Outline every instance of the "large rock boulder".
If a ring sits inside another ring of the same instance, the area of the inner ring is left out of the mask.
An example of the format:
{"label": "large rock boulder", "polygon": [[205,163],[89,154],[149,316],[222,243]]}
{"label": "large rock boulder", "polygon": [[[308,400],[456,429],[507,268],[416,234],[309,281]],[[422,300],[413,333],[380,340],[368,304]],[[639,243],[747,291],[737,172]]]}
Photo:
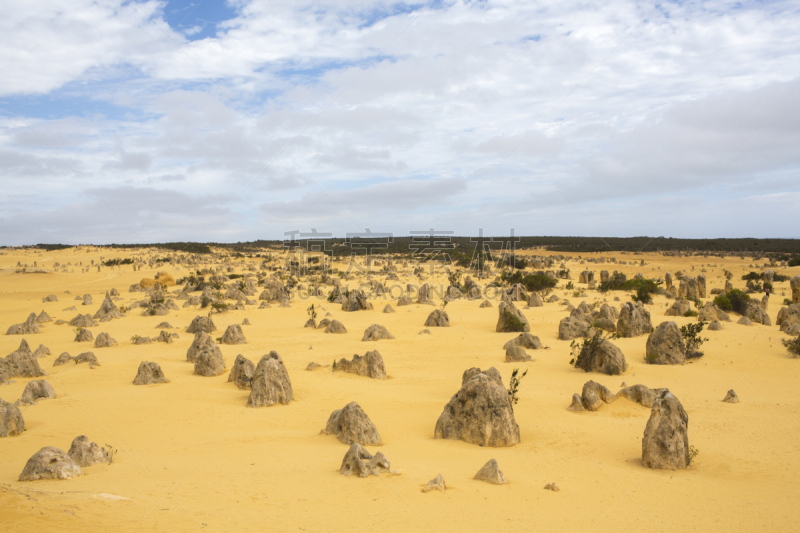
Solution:
{"label": "large rock boulder", "polygon": [[795,275],[790,281],[790,285],[792,296],[792,303],[796,304],[800,303],[800,275]]}
{"label": "large rock boulder", "polygon": [[619,375],[626,371],[628,366],[624,355],[618,347],[606,339],[602,339],[599,335],[595,335],[593,338],[585,342],[581,351],[574,363],[576,367],[582,369],[587,372],[597,372],[612,375]]}
{"label": "large rock boulder", "polygon": [[371,475],[377,475],[390,472],[390,462],[382,452],[377,452],[374,457],[358,443],[353,443],[344,456],[340,469],[341,474],[347,476],[355,475],[359,477],[367,477]]}
{"label": "large rock boulder", "polygon": [[427,327],[450,327],[449,317],[448,317],[447,313],[440,309],[436,309],[429,314],[424,325]]}
{"label": "large rock boulder", "polygon": [[210,350],[216,352],[221,357],[221,352],[218,346],[212,338],[205,332],[202,331],[195,334],[195,338],[187,351],[187,355],[186,360],[189,362],[195,362],[199,353],[206,350]]}
{"label": "large rock boulder", "polygon": [[101,306],[92,318],[95,319],[99,319],[102,321],[120,318],[121,314],[116,306],[111,299],[107,292]]}
{"label": "large rock boulder", "polygon": [[250,360],[239,354],[236,358],[229,374],[228,382],[233,382],[238,388],[243,390],[250,389],[253,377],[255,373],[255,364]]}
{"label": "large rock boulder", "polygon": [[499,468],[498,462],[493,457],[477,472],[473,479],[487,482],[493,484],[506,484],[508,482],[503,473]]}
{"label": "large rock boulder", "polygon": [[512,302],[508,301],[502,301],[498,307],[499,316],[496,328],[496,332],[530,332],[530,327],[527,318],[516,308]]}
{"label": "large rock boulder", "polygon": [[326,435],[336,435],[340,441],[346,444],[358,443],[362,445],[369,445],[378,446],[382,445],[381,437],[377,429],[357,402],[351,402],[341,409],[338,409],[332,412],[322,433]]}
{"label": "large rock boulder", "polygon": [[700,296],[700,292],[699,285],[697,280],[688,276],[684,276],[680,281],[679,289],[678,292],[679,296],[691,300],[697,300]]}
{"label": "large rock boulder", "polygon": [[686,358],[686,346],[677,323],[671,321],[669,322],[663,322],[649,335],[646,345],[646,362],[650,364],[681,364],[685,362]]}
{"label": "large rock boulder", "polygon": [[67,453],[60,449],[53,447],[44,447],[34,454],[28,461],[19,477],[19,481],[33,481],[43,479],[67,479],[82,475],[83,473],[80,467]]}
{"label": "large rock boulder", "polygon": [[698,321],[705,322],[710,322],[715,320],[722,321],[731,321],[729,316],[715,304],[712,302],[706,302],[702,308],[700,308],[698,315]]}
{"label": "large rock boulder", "polygon": [[117,344],[116,340],[112,338],[107,332],[101,332],[96,338],[94,343],[94,347],[97,348],[109,347],[116,346]]}
{"label": "large rock boulder", "polygon": [[663,391],[668,390],[663,388],[651,389],[646,386],[641,384],[626,387],[620,390],[617,395],[639,404],[648,408],[652,408],[654,402],[657,396]]}
{"label": "large rock boulder", "polygon": [[767,326],[771,326],[771,320],[767,313],[761,306],[758,300],[751,300],[748,304],[745,314],[752,322],[761,324]]}
{"label": "large rock boulder", "polygon": [[[583,409],[591,411],[598,411],[604,404],[611,403],[617,399],[617,395],[613,394],[608,388],[599,383],[590,380],[584,384],[580,397],[576,393],[573,397],[573,406],[572,410],[578,411]],[[579,407],[574,405],[576,401],[580,403]]]}
{"label": "large rock boulder", "polygon": [[194,370],[194,374],[206,377],[211,377],[221,375],[225,370],[226,366],[224,360],[218,350],[207,348],[198,353],[195,361]]}
{"label": "large rock boulder", "polygon": [[88,467],[96,464],[109,462],[109,457],[105,448],[101,448],[97,443],[90,441],[86,435],[82,435],[77,437],[72,441],[71,446],[68,452],[68,456],[77,464],[81,467]]}
{"label": "large rock boulder", "polygon": [[[339,321],[334,319],[329,321],[325,328],[324,333],[343,334],[347,333],[345,326]],[[321,325],[326,320],[322,320],[320,324]]]}
{"label": "large rock boulder", "polygon": [[367,376],[374,379],[384,379],[386,375],[384,362],[381,355],[377,350],[373,350],[366,353],[363,357],[355,354],[350,361],[342,357],[334,366],[333,371],[342,371],[350,373],[354,373],[363,376]]}
{"label": "large rock boulder", "polygon": [[34,334],[39,333],[40,329],[37,323],[37,316],[35,313],[31,313],[26,320],[26,321],[20,324],[13,325],[9,327],[6,333],[8,335],[13,335]]}
{"label": "large rock boulder", "polygon": [[213,321],[210,317],[196,316],[192,321],[187,329],[187,333],[195,333],[202,332],[211,333],[217,329]]}
{"label": "large rock boulder", "polygon": [[93,352],[85,352],[81,353],[74,358],[75,363],[78,364],[88,363],[89,367],[93,368],[100,365],[98,360]]}
{"label": "large rock boulder", "polygon": [[372,303],[368,299],[364,291],[358,290],[354,290],[349,292],[342,304],[342,311],[351,312],[363,310],[369,310],[373,309]]}
{"label": "large rock boulder", "polygon": [[254,407],[271,406],[277,403],[288,404],[293,400],[293,388],[287,370],[281,357],[277,352],[273,351],[263,356],[256,367],[251,383],[251,392],[247,402],[247,407]]}
{"label": "large rock boulder", "polygon": [[165,376],[159,364],[154,362],[142,361],[139,366],[136,377],[133,382],[134,385],[145,385],[167,383],[171,382]]}
{"label": "large rock boulder", "polygon": [[785,322],[787,322],[789,326],[800,322],[800,304],[791,304],[786,307],[781,308],[778,313],[777,318],[777,324],[781,325]]}
{"label": "large rock boulder", "polygon": [[19,408],[11,403],[4,401],[0,397],[0,438],[20,435],[25,429],[25,424],[23,416]]}
{"label": "large rock boulder", "polygon": [[561,340],[570,340],[578,338],[587,337],[591,326],[584,317],[588,315],[577,315],[575,316],[565,317],[559,322],[558,337]]}
{"label": "large rock boulder", "polygon": [[688,300],[678,299],[673,304],[665,313],[666,316],[677,316],[682,317],[691,310],[691,304]]}
{"label": "large rock boulder", "polygon": [[93,342],[93,335],[91,330],[83,328],[79,328],[74,339],[74,342]]}
{"label": "large rock boulder", "polygon": [[362,338],[362,341],[367,341],[390,340],[395,338],[383,325],[373,324],[366,329]]}
{"label": "large rock boulder", "polygon": [[542,307],[543,303],[541,298],[538,293],[534,292],[533,291],[530,295],[528,302],[528,306],[531,307]]}
{"label": "large rock boulder", "polygon": [[520,442],[520,434],[519,427],[515,420],[513,409],[507,389],[503,385],[499,372],[493,367],[484,372],[477,368],[467,369],[462,377],[462,386],[445,407],[436,424],[434,438],[461,440],[478,445],[495,447],[512,446]]}
{"label": "large rock boulder", "polygon": [[34,403],[40,399],[51,399],[56,398],[56,393],[53,387],[45,380],[31,380],[26,386],[20,398],[20,403],[26,405]]}
{"label": "large rock boulder", "polygon": [[233,324],[228,326],[225,332],[221,338],[221,343],[231,345],[242,344],[247,342],[242,330],[241,325],[237,324]]}
{"label": "large rock boulder", "polygon": [[622,307],[617,324],[617,334],[621,337],[633,337],[648,334],[654,330],[651,321],[649,312],[641,302],[632,303],[628,302]]}
{"label": "large rock boulder", "polygon": [[98,322],[93,319],[91,315],[87,314],[83,315],[79,314],[77,316],[70,320],[69,325],[75,327],[81,328],[94,327],[98,325]]}
{"label": "large rock boulder", "polygon": [[506,349],[505,362],[526,362],[532,360],[531,356],[526,353],[524,348],[517,346],[512,346]]}
{"label": "large rock boulder", "polygon": [[[5,380],[15,377],[31,378],[45,376],[48,374],[40,367],[37,356],[31,352],[27,343],[23,341],[19,349],[8,355],[5,359],[0,358],[0,372],[5,375]],[[0,377],[2,383],[4,379]]]}
{"label": "large rock boulder", "polygon": [[669,390],[663,390],[658,395],[653,404],[651,414],[644,432],[642,443],[642,462],[645,467],[656,469],[684,469],[689,465],[690,461],[688,435],[688,416],[678,399]]}
{"label": "large rock boulder", "polygon": [[524,332],[510,340],[503,346],[504,351],[514,346],[530,349],[542,349],[543,346],[539,338],[528,332]]}

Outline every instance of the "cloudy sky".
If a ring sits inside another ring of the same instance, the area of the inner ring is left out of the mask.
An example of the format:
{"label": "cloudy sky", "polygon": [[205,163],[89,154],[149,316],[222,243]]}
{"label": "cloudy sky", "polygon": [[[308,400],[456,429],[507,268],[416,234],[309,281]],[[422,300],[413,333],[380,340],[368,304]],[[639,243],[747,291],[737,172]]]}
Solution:
{"label": "cloudy sky", "polygon": [[229,242],[282,238],[285,231],[315,229],[338,236],[367,229],[398,234],[434,228],[459,234],[536,235],[720,237],[800,237],[800,4],[797,0],[768,2],[489,1],[381,2],[349,0],[304,2],[247,1],[4,0],[0,14],[0,244],[201,241]]}

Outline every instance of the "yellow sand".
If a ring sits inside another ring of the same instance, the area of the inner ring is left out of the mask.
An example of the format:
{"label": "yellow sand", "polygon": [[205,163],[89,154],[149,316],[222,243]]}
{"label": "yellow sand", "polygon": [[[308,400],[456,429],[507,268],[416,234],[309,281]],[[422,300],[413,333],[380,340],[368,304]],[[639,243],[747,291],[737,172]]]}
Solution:
{"label": "yellow sand", "polygon": [[[585,373],[569,366],[569,343],[556,338],[558,321],[567,314],[557,303],[523,311],[548,350],[532,351],[534,363],[504,364],[503,344],[516,334],[495,332],[498,307],[479,309],[479,301],[456,301],[447,306],[452,328],[431,328],[432,335],[418,335],[432,306],[414,305],[383,315],[384,300],[377,300],[374,311],[343,313],[337,304],[321,304],[349,329],[345,336],[305,328],[307,302],[294,302],[291,308],[250,309],[213,316],[221,332],[248,317],[252,325],[243,327],[248,345],[220,346],[229,367],[239,352],[255,362],[269,350],[278,350],[288,367],[297,400],[288,406],[246,409],[247,392],[227,383],[227,374],[211,378],[198,377],[184,357],[192,338],[184,329],[201,310],[187,308],[163,317],[142,317],[138,311],[91,329],[95,335],[106,330],[120,345],[102,350],[73,342],[73,327],[48,323],[39,335],[25,336],[33,349],[43,342],[54,354],[40,361],[59,397],[22,408],[28,430],[19,437],[0,439],[0,531],[535,531],[747,531],[800,529],[800,451],[798,387],[800,360],[790,358],[781,344],[779,328],[726,323],[723,331],[706,333],[705,357],[684,366],[652,366],[644,363],[646,336],[615,341],[627,358],[629,370],[620,377]],[[169,264],[136,272],[129,266],[86,273],[16,274],[16,261],[52,268],[52,264],[131,255],[121,251],[72,249],[59,252],[9,251],[0,256],[0,331],[43,309],[56,319],[98,310],[104,292],[115,286],[127,302],[144,296],[128,293],[129,285],[164,270],[178,279],[188,273]],[[434,425],[448,399],[459,389],[462,371],[473,366],[498,368],[506,382],[514,366],[529,368],[515,412],[521,431],[521,445],[498,449],[433,439]],[[617,391],[623,382],[671,389],[689,413],[689,440],[701,453],[686,471],[651,471],[640,466],[641,439],[650,411],[623,398],[593,413],[569,413],[570,398],[591,378]],[[348,446],[320,433],[331,411],[356,400],[376,424],[385,442],[381,450],[402,474],[363,479],[342,477],[337,471]],[[27,459],[43,446],[67,447],[80,434],[119,450],[112,463],[85,468],[83,477],[62,481],[17,482]],[[752,260],[670,257],[616,253],[595,254],[638,263],[628,266],[569,263],[574,279],[583,268],[654,277],[678,270],[697,275],[706,263],[709,289],[723,286],[722,268],[730,269],[739,288]],[[384,357],[389,379],[379,380],[322,370],[305,371],[309,362],[327,363],[377,348]],[[131,384],[141,360],[157,361],[172,383],[137,387]],[[133,334],[156,336],[155,326],[166,319],[181,336],[174,344],[131,345]],[[489,458],[496,458],[510,484],[497,487],[471,478]],[[51,366],[63,350],[73,354],[94,350],[102,366],[93,370],[84,365]],[[387,327],[396,340],[361,343],[364,329],[375,322]],[[654,325],[668,319],[683,324],[695,319],[663,316],[668,300],[659,296],[650,308]],[[0,387],[0,398],[15,402],[30,379]],[[774,322],[789,285],[778,283],[768,312]],[[442,472],[448,491],[421,493],[422,486]],[[16,350],[22,337],[0,335],[0,355]],[[739,405],[720,402],[731,387],[740,395]],[[83,308],[74,296],[91,293],[95,304]],[[53,292],[60,301],[43,304],[40,299]],[[557,482],[560,493],[543,489],[549,482]],[[800,273],[797,267],[777,271],[792,275]],[[586,301],[604,296],[589,290]],[[609,294],[626,302],[628,293]],[[79,311],[61,311],[76,304]]]}

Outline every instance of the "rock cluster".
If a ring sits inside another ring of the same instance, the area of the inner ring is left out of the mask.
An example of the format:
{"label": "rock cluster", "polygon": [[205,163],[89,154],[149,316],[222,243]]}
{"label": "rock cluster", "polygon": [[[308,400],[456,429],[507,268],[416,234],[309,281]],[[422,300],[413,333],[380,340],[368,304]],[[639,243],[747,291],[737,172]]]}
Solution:
{"label": "rock cluster", "polygon": [[345,444],[350,444],[357,443],[363,445],[367,445],[378,446],[382,445],[381,437],[377,429],[362,408],[355,402],[351,402],[341,409],[338,409],[332,412],[327,422],[326,426],[321,433],[327,435],[336,435],[339,440]]}
{"label": "rock cluster", "polygon": [[383,359],[380,353],[376,349],[368,352],[362,357],[355,353],[352,360],[349,361],[345,358],[341,358],[334,366],[334,371],[342,371],[350,373],[354,373],[363,376],[367,376],[374,379],[384,379],[386,375],[385,367]]}

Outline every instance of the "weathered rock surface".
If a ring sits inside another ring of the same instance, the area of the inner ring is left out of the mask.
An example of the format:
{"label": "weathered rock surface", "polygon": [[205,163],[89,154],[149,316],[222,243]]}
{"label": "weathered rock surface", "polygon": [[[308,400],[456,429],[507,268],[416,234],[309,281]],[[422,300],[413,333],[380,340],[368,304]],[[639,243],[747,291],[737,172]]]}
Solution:
{"label": "weathered rock surface", "polygon": [[597,372],[612,375],[619,375],[627,370],[628,366],[624,355],[619,348],[608,340],[597,337],[586,345],[576,359],[575,366],[582,369],[587,372]]}
{"label": "weathered rock surface", "polygon": [[572,316],[563,318],[559,323],[558,334],[558,338],[561,340],[570,340],[589,336],[589,330],[591,326],[584,318],[586,315],[580,316]]}
{"label": "weathered rock surface", "polygon": [[82,475],[83,473],[80,467],[67,453],[60,449],[53,447],[44,447],[34,454],[28,461],[19,477],[19,481],[33,481],[43,479],[67,479]]}
{"label": "weathered rock surface", "polygon": [[37,317],[35,313],[31,313],[26,320],[26,321],[20,324],[13,325],[8,328],[6,335],[12,335],[35,334],[39,333],[40,329],[36,320]]}
{"label": "weathered rock surface", "polygon": [[239,344],[243,344],[247,342],[242,330],[241,325],[237,324],[233,324],[228,326],[225,332],[221,338],[221,343],[231,345]]}
{"label": "weathered rock surface", "polygon": [[255,364],[240,353],[236,358],[229,374],[228,382],[233,382],[241,390],[250,389],[253,377],[255,373]]}
{"label": "weathered rock surface", "polygon": [[506,349],[505,362],[526,362],[532,360],[531,356],[526,353],[524,349],[520,346],[512,346]]}
{"label": "weathered rock surface", "polygon": [[474,479],[494,484],[506,484],[508,482],[503,473],[499,468],[497,461],[493,457],[475,474]]}
{"label": "weathered rock surface", "polygon": [[78,355],[74,358],[75,363],[78,364],[88,363],[90,368],[100,365],[98,360],[93,352],[85,352]]}
{"label": "weathered rock surface", "polygon": [[653,330],[649,312],[641,302],[632,303],[628,302],[622,307],[617,324],[617,334],[621,337],[633,337],[648,334]]}
{"label": "weathered rock surface", "polygon": [[190,362],[195,362],[199,353],[206,350],[210,350],[216,352],[221,357],[221,352],[218,345],[215,342],[206,332],[202,331],[195,334],[195,338],[187,351],[187,356],[186,360]]}
{"label": "weathered rock surface", "polygon": [[425,322],[424,326],[429,327],[450,327],[449,317],[445,311],[437,309],[430,313]]}
{"label": "weathered rock surface", "polygon": [[367,445],[378,446],[382,445],[381,437],[377,429],[358,403],[351,402],[343,408],[332,412],[322,433],[326,435],[336,435],[339,440],[346,444],[358,443],[362,445]]}
{"label": "weathered rock surface", "polygon": [[341,358],[334,367],[334,371],[343,371],[369,377],[373,379],[384,379],[386,376],[385,366],[381,354],[376,350],[366,352],[363,357],[355,354],[350,362],[346,358]]}
{"label": "weathered rock surface", "polygon": [[67,352],[62,352],[64,353],[60,354],[58,358],[54,361],[53,366],[60,366],[68,363],[74,360],[74,358]]}
{"label": "weathered rock surface", "polygon": [[518,346],[520,347],[534,350],[544,348],[539,338],[528,332],[525,332],[516,337],[513,338],[507,342],[502,348],[506,350],[513,346]]}
{"label": "weathered rock surface", "polygon": [[686,313],[692,310],[691,304],[688,300],[678,299],[673,304],[665,313],[666,316],[685,316],[685,312]]}
{"label": "weathered rock surface", "polygon": [[211,333],[217,329],[213,321],[210,317],[196,316],[192,321],[188,327],[187,330],[188,333],[196,333],[200,332]]}
{"label": "weathered rock surface", "polygon": [[620,390],[617,394],[622,397],[648,408],[652,408],[654,402],[657,396],[662,392],[668,390],[664,388],[651,389],[646,386],[641,384],[626,387]]}
{"label": "weathered rock surface", "polygon": [[194,370],[194,374],[206,377],[211,377],[221,375],[225,370],[226,366],[224,360],[219,351],[212,348],[206,348],[198,353],[195,361]]}
{"label": "weathered rock surface", "polygon": [[717,320],[712,320],[709,324],[707,328],[708,330],[713,331],[718,331],[723,329],[723,327],[721,323]]}
{"label": "weathered rock surface", "polygon": [[581,403],[586,410],[592,411],[596,411],[601,408],[604,404],[611,403],[617,399],[617,395],[612,393],[610,390],[601,384],[600,384],[591,380],[584,384],[581,396]]}
{"label": "weathered rock surface", "polygon": [[136,377],[133,382],[134,385],[145,385],[167,383],[171,382],[165,376],[159,364],[154,362],[142,361],[139,366]]}
{"label": "weathered rock surface", "polygon": [[80,328],[76,334],[75,339],[74,337],[74,342],[93,342],[93,335],[90,329]]}
{"label": "weathered rock surface", "polygon": [[40,399],[51,399],[56,398],[56,393],[52,386],[45,380],[31,380],[26,386],[20,398],[20,403],[24,405],[31,404]]}
{"label": "weathered rock surface", "polygon": [[81,315],[79,314],[71,320],[70,319],[69,325],[81,328],[94,327],[98,325],[98,322],[93,319],[90,314]]}
{"label": "weathered rock surface", "polygon": [[422,488],[422,492],[428,492],[433,490],[437,490],[441,492],[446,492],[446,486],[445,481],[441,473],[437,477],[431,480]]}
{"label": "weathered rock surface", "polygon": [[[94,343],[94,347],[97,348],[112,347],[117,345],[116,339],[111,338],[108,332],[101,332],[96,338]],[[83,331],[88,331],[87,329]]]}
{"label": "weathered rock surface", "polygon": [[378,452],[373,456],[358,443],[353,443],[344,456],[340,469],[341,474],[347,476],[355,475],[359,477],[367,477],[371,475],[377,475],[390,472],[390,462],[382,452]]}
{"label": "weathered rock surface", "polygon": [[677,323],[671,321],[669,322],[663,322],[648,336],[646,347],[646,362],[650,364],[681,364],[685,362],[686,358],[686,346]]}
{"label": "weathered rock surface", "polygon": [[732,389],[727,392],[727,393],[725,397],[722,401],[728,403],[739,403],[740,400],[739,400],[738,396],[733,389]]}
{"label": "weathered rock surface", "polygon": [[499,316],[496,328],[496,332],[530,332],[530,327],[527,318],[516,308],[512,302],[508,301],[502,301],[498,307]]}
{"label": "weathered rock surface", "polygon": [[383,326],[376,324],[371,324],[365,331],[363,336],[362,341],[368,341],[388,340],[396,338]]}
{"label": "weathered rock surface", "polygon": [[81,467],[88,467],[96,464],[109,462],[109,457],[105,449],[100,447],[97,443],[90,441],[86,435],[82,435],[75,438],[72,442],[69,450],[68,455],[75,463]]}
{"label": "weathered rock surface", "polygon": [[663,390],[655,399],[642,441],[642,462],[645,467],[656,469],[684,469],[689,465],[688,416],[678,399],[669,390]]}
{"label": "weathered rock surface", "polygon": [[329,322],[325,328],[325,333],[342,334],[347,333],[345,326],[339,321],[334,319]]}
{"label": "weathered rock surface", "polygon": [[372,303],[368,299],[364,291],[358,290],[352,290],[342,303],[342,311],[349,312],[364,310],[369,310],[373,309]]}
{"label": "weathered rock surface", "polygon": [[484,372],[477,368],[467,369],[462,377],[462,386],[445,407],[436,424],[434,438],[462,440],[474,444],[493,447],[512,446],[520,442],[520,434],[508,393],[497,370],[493,367]]}
{"label": "weathered rock surface", "polygon": [[293,391],[291,382],[283,360],[277,352],[273,351],[263,356],[256,367],[251,383],[251,392],[247,402],[247,407],[257,407],[270,406],[277,403],[288,404],[293,400]]}
{"label": "weathered rock surface", "polygon": [[20,435],[25,429],[25,424],[23,416],[19,408],[12,403],[4,401],[0,397],[0,438]]}

